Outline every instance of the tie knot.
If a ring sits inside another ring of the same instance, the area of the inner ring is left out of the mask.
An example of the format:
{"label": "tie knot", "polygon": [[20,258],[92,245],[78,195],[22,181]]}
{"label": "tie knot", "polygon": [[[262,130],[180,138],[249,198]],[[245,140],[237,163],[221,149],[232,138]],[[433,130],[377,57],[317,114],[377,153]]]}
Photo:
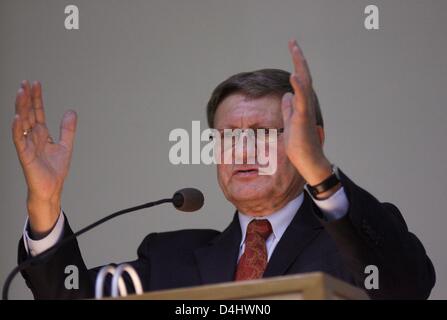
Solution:
{"label": "tie knot", "polygon": [[272,232],[272,228],[270,222],[266,219],[259,220],[255,219],[249,223],[249,224],[247,228],[247,236],[258,235],[260,236],[265,240],[269,237]]}

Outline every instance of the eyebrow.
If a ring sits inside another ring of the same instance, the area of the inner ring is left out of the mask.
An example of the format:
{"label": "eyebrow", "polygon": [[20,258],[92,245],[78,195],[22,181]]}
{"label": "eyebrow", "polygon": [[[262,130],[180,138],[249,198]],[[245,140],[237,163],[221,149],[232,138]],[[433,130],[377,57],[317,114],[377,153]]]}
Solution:
{"label": "eyebrow", "polygon": [[269,128],[273,129],[281,127],[281,125],[268,124],[266,123],[257,122],[257,123],[252,124],[248,127],[247,128],[243,128],[236,126],[233,125],[225,126],[222,128],[216,128],[218,127],[214,128],[218,130],[227,129],[258,129]]}

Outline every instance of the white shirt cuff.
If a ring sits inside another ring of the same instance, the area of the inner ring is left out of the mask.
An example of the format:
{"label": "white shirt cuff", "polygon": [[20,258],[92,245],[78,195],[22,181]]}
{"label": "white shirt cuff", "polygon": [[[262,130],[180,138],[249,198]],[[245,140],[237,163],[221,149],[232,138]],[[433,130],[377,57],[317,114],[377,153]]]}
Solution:
{"label": "white shirt cuff", "polygon": [[26,220],[23,232],[23,239],[26,252],[32,256],[35,256],[48,249],[55,245],[61,238],[63,234],[65,218],[63,213],[61,211],[57,221],[55,225],[49,234],[43,238],[39,240],[34,240],[29,237],[28,230],[28,217]]}
{"label": "white shirt cuff", "polygon": [[337,220],[343,218],[347,214],[349,207],[349,202],[343,187],[340,188],[340,189],[328,198],[323,200],[319,200],[312,197],[312,198],[315,203],[319,208],[327,219],[328,221],[332,221]]}

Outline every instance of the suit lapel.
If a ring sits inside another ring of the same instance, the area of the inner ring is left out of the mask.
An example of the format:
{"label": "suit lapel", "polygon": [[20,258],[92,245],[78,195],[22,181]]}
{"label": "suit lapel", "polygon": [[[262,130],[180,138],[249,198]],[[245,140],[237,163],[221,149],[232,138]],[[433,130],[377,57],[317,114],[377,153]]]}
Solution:
{"label": "suit lapel", "polygon": [[[296,214],[277,245],[270,259],[263,277],[271,277],[285,274],[289,268],[294,262],[305,247],[322,231],[323,227],[313,213],[312,202],[309,195],[305,193],[303,202]],[[202,282],[204,284],[233,281],[236,269],[241,239],[241,231],[238,217],[236,213],[231,224],[219,235],[206,246],[196,249],[194,253],[198,266]]]}
{"label": "suit lapel", "polygon": [[233,281],[236,268],[242,234],[241,233],[240,226],[237,214],[235,214],[232,222],[225,230],[206,246],[195,250],[195,255],[198,265],[203,285],[204,284],[212,283]]}
{"label": "suit lapel", "polygon": [[312,201],[309,196],[305,192],[303,203],[295,215],[292,221],[281,238],[274,251],[270,259],[264,274],[263,277],[269,277],[283,275],[294,262],[305,247],[322,231],[323,227],[313,213],[312,205]]}

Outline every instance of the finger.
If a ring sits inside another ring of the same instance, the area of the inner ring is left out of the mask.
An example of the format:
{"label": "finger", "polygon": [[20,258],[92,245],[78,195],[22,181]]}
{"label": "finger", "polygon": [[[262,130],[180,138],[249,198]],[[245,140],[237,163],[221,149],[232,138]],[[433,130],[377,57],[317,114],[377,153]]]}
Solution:
{"label": "finger", "polygon": [[297,75],[293,73],[290,78],[290,81],[295,93],[293,101],[293,109],[297,111],[301,116],[305,116],[311,118],[316,118],[313,101],[313,99],[309,98],[308,94],[313,94],[305,90],[304,90],[302,85]]}
{"label": "finger", "polygon": [[312,85],[312,80],[306,59],[305,59],[302,51],[295,40],[290,40],[289,43],[289,49],[292,59],[294,66],[295,72],[299,75],[304,86],[308,87]]}
{"label": "finger", "polygon": [[294,97],[293,101],[296,103],[293,103],[293,108],[301,113],[305,112],[307,103],[306,100],[305,90],[297,74],[293,73],[290,77],[290,82],[294,91]]}
{"label": "finger", "polygon": [[283,120],[285,126],[286,124],[290,118],[293,112],[292,99],[293,101],[293,94],[289,92],[287,92],[282,96],[281,105]]}
{"label": "finger", "polygon": [[45,114],[43,106],[42,94],[42,90],[40,82],[36,81],[33,84],[31,91],[32,103],[34,113],[36,121],[36,122],[44,125],[45,123]]}
{"label": "finger", "polygon": [[21,86],[24,90],[26,99],[25,98],[25,103],[28,120],[29,124],[30,124],[31,128],[34,127],[35,123],[35,117],[34,112],[32,107],[31,92],[31,88],[30,83],[26,80],[21,82]]}
{"label": "finger", "polygon": [[25,90],[22,86],[17,92],[16,96],[15,105],[15,113],[20,116],[20,122],[22,126],[23,131],[27,130],[31,128],[31,126],[29,122],[27,109],[26,104],[26,95]]}
{"label": "finger", "polygon": [[19,154],[20,153],[25,149],[26,145],[26,139],[24,135],[23,134],[23,128],[22,130],[23,125],[22,121],[19,115],[17,113],[14,117],[12,124],[12,130],[13,140],[17,150]]}
{"label": "finger", "polygon": [[75,111],[69,110],[64,115],[61,122],[60,129],[60,136],[59,143],[63,146],[70,150],[72,149],[73,145],[76,128],[77,122],[77,115]]}
{"label": "finger", "polygon": [[296,72],[305,80],[310,84],[312,83],[312,79],[310,74],[309,67],[302,51],[296,40],[294,40],[289,42],[289,48],[292,58],[295,69]]}

